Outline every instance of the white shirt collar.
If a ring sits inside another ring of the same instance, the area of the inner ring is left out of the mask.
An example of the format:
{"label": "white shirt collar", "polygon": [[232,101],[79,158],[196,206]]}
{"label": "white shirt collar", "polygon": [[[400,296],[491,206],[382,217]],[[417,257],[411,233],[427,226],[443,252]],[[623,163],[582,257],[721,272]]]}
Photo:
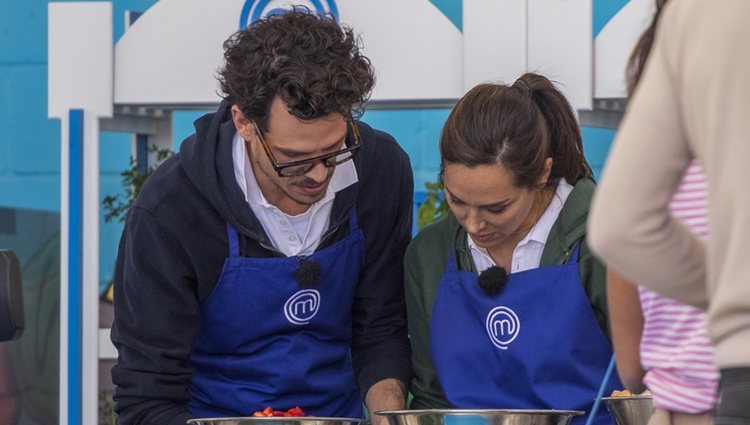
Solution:
{"label": "white shirt collar", "polygon": [[518,247],[529,241],[537,242],[542,244],[546,244],[550,231],[558,217],[568,196],[573,191],[573,186],[568,183],[564,178],[561,178],[557,186],[555,195],[551,199],[550,203],[542,215],[526,236],[519,242]]}

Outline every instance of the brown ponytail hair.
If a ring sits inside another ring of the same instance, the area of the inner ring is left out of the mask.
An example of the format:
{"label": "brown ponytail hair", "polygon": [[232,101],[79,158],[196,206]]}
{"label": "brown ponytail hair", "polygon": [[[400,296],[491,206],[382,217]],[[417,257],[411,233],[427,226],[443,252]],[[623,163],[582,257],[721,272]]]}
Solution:
{"label": "brown ponytail hair", "polygon": [[626,87],[628,96],[632,95],[640,79],[647,59],[650,53],[654,41],[657,25],[663,9],[668,0],[655,0],[655,11],[649,26],[640,36],[629,58],[626,68]]}
{"label": "brown ponytail hair", "polygon": [[545,158],[552,158],[553,164],[548,183],[555,186],[561,177],[572,185],[582,178],[592,178],[593,174],[583,154],[581,133],[572,108],[564,96],[545,76],[527,72],[512,85],[488,84],[477,85],[461,98],[449,116],[440,136],[440,149],[443,163],[458,163],[469,167],[491,164],[501,164],[514,174],[516,187],[535,188],[544,171]]}

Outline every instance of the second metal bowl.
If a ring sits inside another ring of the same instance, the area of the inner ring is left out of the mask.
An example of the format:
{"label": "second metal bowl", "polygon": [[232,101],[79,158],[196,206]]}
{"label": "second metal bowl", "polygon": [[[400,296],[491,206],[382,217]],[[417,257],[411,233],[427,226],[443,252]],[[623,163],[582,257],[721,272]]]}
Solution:
{"label": "second metal bowl", "polygon": [[458,409],[431,409],[423,410],[380,411],[374,414],[386,417],[391,425],[567,425],[574,416],[584,415],[583,411],[543,410],[503,409],[484,409],[480,410]]}
{"label": "second metal bowl", "polygon": [[614,420],[616,425],[646,425],[648,422],[653,412],[653,404],[651,396],[625,396],[621,397],[605,397],[601,399],[605,402],[607,408]]}

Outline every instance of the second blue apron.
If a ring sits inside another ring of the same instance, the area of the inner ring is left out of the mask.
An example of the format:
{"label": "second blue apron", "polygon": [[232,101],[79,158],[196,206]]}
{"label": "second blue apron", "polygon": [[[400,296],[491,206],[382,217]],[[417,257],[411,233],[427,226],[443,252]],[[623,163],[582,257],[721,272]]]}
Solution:
{"label": "second blue apron", "polygon": [[[502,293],[490,296],[479,286],[477,273],[456,270],[454,258],[451,254],[439,287],[432,314],[430,339],[433,359],[443,391],[454,408],[548,409],[590,411],[612,354],[612,349],[599,327],[579,277],[576,248],[568,264],[541,268],[510,274]],[[611,424],[611,419],[605,409],[600,409],[593,424]],[[619,388],[620,384],[615,376],[608,384],[608,391]],[[574,417],[572,424],[584,424],[585,417]]]}

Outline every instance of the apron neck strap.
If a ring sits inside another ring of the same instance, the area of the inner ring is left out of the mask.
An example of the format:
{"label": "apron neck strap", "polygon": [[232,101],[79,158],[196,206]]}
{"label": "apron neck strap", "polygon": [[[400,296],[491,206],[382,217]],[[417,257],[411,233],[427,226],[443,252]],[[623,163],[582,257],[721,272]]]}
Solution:
{"label": "apron neck strap", "polygon": [[228,223],[227,224],[227,230],[229,250],[229,257],[239,257],[240,253],[239,252],[239,240],[238,233],[235,227]]}
{"label": "apron neck strap", "polygon": [[582,242],[578,242],[575,246],[567,262],[569,264],[577,264],[579,259],[580,253],[580,249]]}

